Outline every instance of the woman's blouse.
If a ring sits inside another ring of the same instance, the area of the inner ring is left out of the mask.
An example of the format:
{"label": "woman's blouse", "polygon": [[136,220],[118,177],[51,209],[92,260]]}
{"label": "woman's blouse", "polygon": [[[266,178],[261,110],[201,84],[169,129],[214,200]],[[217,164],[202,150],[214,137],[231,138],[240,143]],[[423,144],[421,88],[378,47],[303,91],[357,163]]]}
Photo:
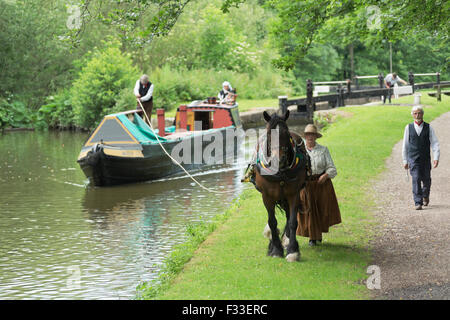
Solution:
{"label": "woman's blouse", "polygon": [[331,180],[333,178],[337,175],[337,171],[329,151],[327,147],[316,143],[315,147],[311,151],[306,148],[311,160],[311,167],[313,175],[320,174],[326,172]]}

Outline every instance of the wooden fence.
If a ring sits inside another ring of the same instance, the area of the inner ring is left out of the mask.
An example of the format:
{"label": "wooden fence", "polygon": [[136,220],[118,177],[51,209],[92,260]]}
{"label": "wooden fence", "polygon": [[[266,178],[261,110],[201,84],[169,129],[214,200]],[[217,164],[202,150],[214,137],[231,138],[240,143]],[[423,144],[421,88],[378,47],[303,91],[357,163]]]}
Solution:
{"label": "wooden fence", "polygon": [[[310,78],[306,82],[306,98],[288,100],[288,96],[279,96],[279,108],[282,113],[286,112],[288,106],[296,105],[299,116],[304,117],[308,120],[312,120],[314,112],[316,109],[316,103],[327,101],[331,108],[345,106],[345,100],[349,99],[379,97],[391,95],[408,94],[414,93],[417,90],[431,88],[437,84],[450,84],[450,81],[440,81],[440,73],[421,73],[423,74],[409,72],[408,76],[409,84],[408,86],[389,88],[384,88],[384,77],[382,73],[372,76],[355,76],[353,82],[349,79],[344,81],[325,81],[313,82]],[[378,81],[378,86],[361,86],[358,79],[370,79],[375,77]],[[423,76],[436,76],[436,82],[415,83],[415,78]]]}

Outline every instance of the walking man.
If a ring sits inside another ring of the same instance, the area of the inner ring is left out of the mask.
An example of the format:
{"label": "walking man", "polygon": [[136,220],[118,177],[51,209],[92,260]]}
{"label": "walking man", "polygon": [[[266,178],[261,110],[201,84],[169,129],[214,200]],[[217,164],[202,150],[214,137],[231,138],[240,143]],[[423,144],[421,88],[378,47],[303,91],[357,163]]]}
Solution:
{"label": "walking man", "polygon": [[412,179],[412,188],[414,201],[416,210],[422,210],[422,206],[427,206],[429,203],[429,199],[431,183],[431,165],[430,146],[433,154],[433,168],[437,167],[439,163],[440,149],[439,143],[436,135],[431,125],[423,121],[424,109],[420,106],[413,106],[411,113],[415,122],[409,124],[405,126],[402,153],[404,169],[409,169]]}

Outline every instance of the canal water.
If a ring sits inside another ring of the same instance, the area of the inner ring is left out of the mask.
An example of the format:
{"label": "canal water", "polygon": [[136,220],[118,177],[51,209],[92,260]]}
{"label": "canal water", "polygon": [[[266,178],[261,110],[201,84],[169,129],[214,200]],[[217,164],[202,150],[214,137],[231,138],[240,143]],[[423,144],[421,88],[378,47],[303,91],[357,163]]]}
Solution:
{"label": "canal water", "polygon": [[182,177],[111,187],[96,188],[88,185],[88,181],[76,162],[81,147],[87,137],[87,133],[51,132],[11,132],[0,135],[0,299],[133,299],[136,294],[136,285],[155,278],[165,258],[175,245],[186,240],[186,225],[202,221],[208,221],[217,214],[223,213],[244,188],[252,188],[252,184],[241,184],[240,180],[255,141],[250,138],[242,146],[238,159],[231,165],[219,166],[208,171],[196,174],[195,178],[209,188],[227,191],[222,194],[209,193],[196,185],[190,178]]}
{"label": "canal water", "polygon": [[250,187],[239,182],[246,163],[241,157],[232,165],[221,166],[196,174],[195,178],[204,185],[217,191],[226,190],[223,194],[211,194],[196,185],[191,179],[184,177],[112,187],[92,188],[76,162],[81,146],[87,138],[87,134],[67,132],[10,132],[0,136],[0,299],[131,299],[135,297],[137,284],[156,277],[161,264],[174,245],[186,239],[185,231],[187,224],[210,220],[214,216],[225,211],[234,198],[238,197],[244,187]]}

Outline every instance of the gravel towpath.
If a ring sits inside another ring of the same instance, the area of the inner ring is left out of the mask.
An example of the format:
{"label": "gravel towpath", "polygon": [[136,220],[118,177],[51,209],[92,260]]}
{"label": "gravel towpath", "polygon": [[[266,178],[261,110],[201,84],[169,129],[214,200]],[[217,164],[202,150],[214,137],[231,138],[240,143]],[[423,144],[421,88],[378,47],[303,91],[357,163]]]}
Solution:
{"label": "gravel towpath", "polygon": [[[386,163],[387,169],[375,183],[373,188],[376,201],[375,215],[379,223],[376,238],[372,241],[373,254],[373,264],[380,268],[381,289],[373,289],[374,299],[450,299],[450,150],[450,112],[448,112],[431,122],[439,140],[441,153],[439,166],[431,171],[432,179],[430,198],[430,204],[422,210],[415,210],[412,198],[412,185],[411,178],[403,168],[401,154],[402,140],[394,146],[392,154]],[[426,122],[426,107],[424,118]]]}

